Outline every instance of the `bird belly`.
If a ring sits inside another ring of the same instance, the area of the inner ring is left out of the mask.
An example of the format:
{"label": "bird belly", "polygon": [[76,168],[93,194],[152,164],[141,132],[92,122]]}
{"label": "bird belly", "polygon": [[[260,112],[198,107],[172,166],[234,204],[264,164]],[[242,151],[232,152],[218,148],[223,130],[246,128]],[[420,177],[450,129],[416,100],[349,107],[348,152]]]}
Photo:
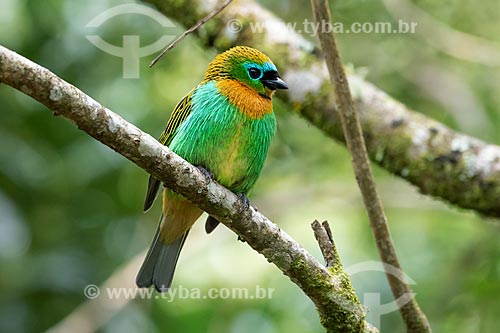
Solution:
{"label": "bird belly", "polygon": [[232,189],[244,180],[248,175],[249,170],[253,169],[249,156],[246,156],[248,152],[252,150],[252,147],[245,143],[241,127],[241,124],[236,130],[228,131],[230,134],[225,143],[222,143],[216,147],[212,147],[211,157],[202,162],[207,163],[206,167],[213,173],[216,180],[227,187]]}
{"label": "bird belly", "polygon": [[256,148],[249,137],[252,136],[245,127],[245,124],[228,124],[221,126],[218,124],[215,131],[201,132],[190,136],[189,140],[190,144],[181,145],[189,149],[172,149],[177,153],[193,164],[204,167],[212,173],[216,181],[235,192],[247,192],[256,180],[264,162],[264,159],[256,158]]}
{"label": "bird belly", "polygon": [[[247,116],[223,99],[222,101],[215,98],[210,100],[214,105],[209,104],[193,105],[193,111],[179,128],[169,147],[175,152],[194,165],[202,166],[210,171],[218,182],[236,193],[247,193],[255,183],[262,169],[270,143],[276,129],[274,114],[270,113],[258,119],[254,119]],[[193,103],[196,103],[196,93],[193,97]]]}

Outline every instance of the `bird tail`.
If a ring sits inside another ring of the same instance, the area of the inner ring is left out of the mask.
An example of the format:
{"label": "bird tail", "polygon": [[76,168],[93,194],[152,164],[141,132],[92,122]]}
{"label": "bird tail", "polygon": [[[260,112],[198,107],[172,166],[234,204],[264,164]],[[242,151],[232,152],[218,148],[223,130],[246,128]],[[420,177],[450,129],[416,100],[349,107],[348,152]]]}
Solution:
{"label": "bird tail", "polygon": [[187,237],[189,230],[171,244],[167,244],[163,243],[159,236],[162,217],[160,218],[160,222],[158,226],[150,248],[136,278],[136,283],[139,288],[147,288],[153,285],[158,292],[166,292],[171,286],[176,266],[179,256],[181,250]]}

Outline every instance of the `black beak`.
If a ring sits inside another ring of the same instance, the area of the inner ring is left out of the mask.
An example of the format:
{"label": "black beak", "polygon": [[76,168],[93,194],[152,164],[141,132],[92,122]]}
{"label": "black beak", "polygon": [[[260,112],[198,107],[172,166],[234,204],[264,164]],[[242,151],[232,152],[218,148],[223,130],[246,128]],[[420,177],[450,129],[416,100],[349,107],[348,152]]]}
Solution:
{"label": "black beak", "polygon": [[260,79],[264,86],[268,87],[268,88],[273,90],[280,89],[288,89],[288,85],[281,79],[277,71],[266,71],[261,79]]}

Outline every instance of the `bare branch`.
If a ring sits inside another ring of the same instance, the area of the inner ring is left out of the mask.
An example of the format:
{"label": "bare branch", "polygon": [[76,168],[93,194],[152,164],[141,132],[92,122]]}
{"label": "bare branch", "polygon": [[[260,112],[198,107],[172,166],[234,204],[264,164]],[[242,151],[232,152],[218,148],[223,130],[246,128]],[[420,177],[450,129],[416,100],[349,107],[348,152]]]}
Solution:
{"label": "bare branch", "polygon": [[7,84],[44,104],[55,113],[68,119],[79,128],[133,162],[174,190],[184,196],[239,235],[243,239],[255,250],[265,256],[268,261],[274,264],[297,285],[314,303],[319,313],[321,321],[328,331],[353,332],[369,331],[370,326],[364,322],[364,313],[362,307],[353,300],[349,292],[340,287],[332,274],[294,240],[253,207],[248,207],[233,193],[215,182],[210,180],[197,168],[187,162],[153,138],[111,111],[107,109],[75,87],[58,77],[48,70],[0,45],[0,82]]}
{"label": "bare branch", "polygon": [[[443,199],[459,207],[475,210],[485,216],[500,217],[500,147],[454,131],[438,122],[412,111],[357,75],[351,74],[348,78],[365,137],[368,153],[373,161],[387,170],[417,186],[422,193]],[[333,139],[344,142],[343,133],[338,113],[334,106],[334,95],[331,90],[326,67],[313,46],[300,35],[288,29],[284,22],[252,0],[240,0],[212,19],[210,30],[198,35],[202,43],[223,50],[234,45],[251,45],[262,50],[275,61],[290,89],[278,94],[290,107]],[[207,13],[203,11],[202,0],[142,0],[156,6],[164,14],[187,26],[191,25]],[[229,29],[228,23],[235,21],[241,22],[241,31]],[[250,24],[259,25],[259,33],[252,32]]]}
{"label": "bare branch", "polygon": [[[383,207],[372,174],[358,115],[354,107],[348,83],[333,32],[321,31],[318,35],[330,76],[330,80],[335,92],[337,108],[338,108],[347,146],[351,154],[353,167],[357,182],[363,197],[364,204],[366,208],[379,253],[383,262],[391,265],[402,271],[392,239]],[[410,302],[400,305],[399,309],[409,332],[432,332],[426,317],[420,308],[414,297]],[[325,22],[332,23],[329,6],[327,0],[311,0],[314,16],[319,25]],[[412,290],[403,279],[399,279],[390,273],[385,272],[396,301],[405,294],[411,294]]]}

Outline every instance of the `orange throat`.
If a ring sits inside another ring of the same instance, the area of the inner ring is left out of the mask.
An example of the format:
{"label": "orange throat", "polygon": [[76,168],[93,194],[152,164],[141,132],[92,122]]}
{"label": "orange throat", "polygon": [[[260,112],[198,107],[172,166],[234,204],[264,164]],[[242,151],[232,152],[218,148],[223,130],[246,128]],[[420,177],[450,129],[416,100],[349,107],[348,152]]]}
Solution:
{"label": "orange throat", "polygon": [[266,97],[259,94],[254,90],[244,84],[234,80],[225,79],[217,82],[216,86],[221,93],[228,98],[229,102],[246,115],[254,119],[258,119],[273,111],[271,97],[274,91],[269,91],[269,97]]}

